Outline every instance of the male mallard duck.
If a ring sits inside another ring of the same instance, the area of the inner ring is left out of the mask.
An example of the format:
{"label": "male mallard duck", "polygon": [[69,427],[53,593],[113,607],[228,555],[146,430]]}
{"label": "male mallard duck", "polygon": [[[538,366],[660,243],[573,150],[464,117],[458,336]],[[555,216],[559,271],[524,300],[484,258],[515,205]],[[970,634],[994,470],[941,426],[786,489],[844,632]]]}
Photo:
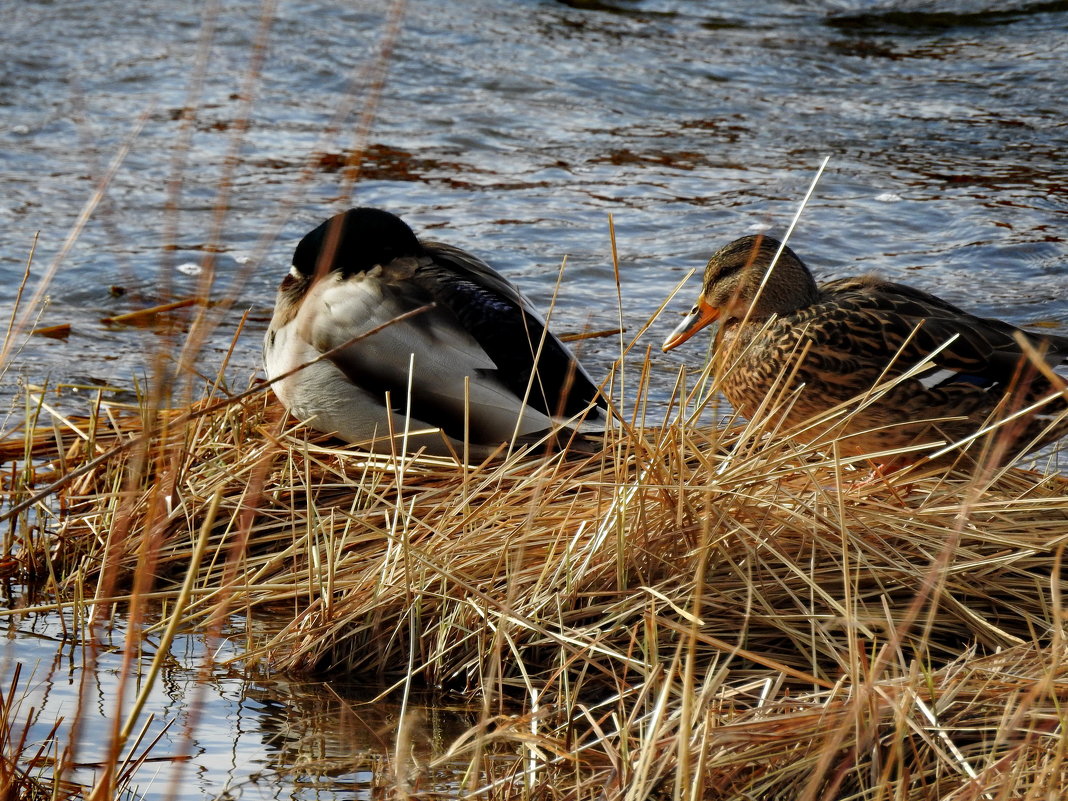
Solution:
{"label": "male mallard duck", "polygon": [[485,455],[504,442],[531,438],[565,422],[583,430],[603,427],[606,406],[591,378],[515,286],[475,256],[445,244],[419,240],[407,224],[387,211],[358,207],[332,217],[307,234],[296,247],[292,268],[279,287],[274,314],[265,338],[263,364],[272,379],[342,346],[354,337],[430,303],[432,308],[387,327],[275,383],[273,389],[288,411],[316,429],[356,443],[397,436],[409,431],[408,448],[437,454],[462,453],[465,430],[473,455]]}
{"label": "male mallard duck", "polygon": [[[948,445],[973,435],[986,424],[1023,409],[1064,389],[1063,381],[1056,385],[1031,363],[1016,337],[1022,337],[1054,368],[1068,364],[1068,337],[1025,332],[1005,322],[974,316],[926,292],[869,276],[839,279],[817,286],[808,268],[792,250],[771,237],[759,235],[740,238],[715,253],[707,264],[697,305],[664,342],[664,350],[674,349],[713,321],[720,320],[721,339],[716,352],[732,366],[721,385],[728,400],[746,418],[777,398],[788,401],[790,390],[803,387],[785,414],[785,426],[794,427],[844,402],[856,400],[877,385],[900,376],[928,360],[931,365],[854,405],[863,407],[844,423],[810,427],[798,436],[811,441],[828,430],[842,437],[843,451],[854,455],[941,441]],[[1006,457],[1047,444],[1068,432],[1068,395],[1062,394],[1037,410],[1023,414],[998,430],[996,442]]]}

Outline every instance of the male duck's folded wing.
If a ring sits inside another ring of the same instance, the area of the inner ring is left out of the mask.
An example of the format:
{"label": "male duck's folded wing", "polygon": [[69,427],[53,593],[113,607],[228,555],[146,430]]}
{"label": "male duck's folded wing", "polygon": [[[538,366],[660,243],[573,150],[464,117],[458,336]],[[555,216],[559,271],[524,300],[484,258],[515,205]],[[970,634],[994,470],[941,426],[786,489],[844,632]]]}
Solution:
{"label": "male duck's folded wing", "polygon": [[[494,439],[503,431],[506,438],[515,425],[519,402],[508,388],[495,381],[472,381],[468,388],[463,378],[495,372],[495,364],[460,327],[447,309],[432,308],[415,317],[389,326],[331,355],[330,361],[352,385],[364,391],[369,398],[337,396],[332,403],[383,403],[388,391],[392,411],[410,415],[415,421],[438,428],[458,440],[464,436],[465,417],[478,417],[469,423],[473,440]],[[410,284],[395,285],[373,280],[363,281],[351,280],[340,283],[323,281],[315,286],[309,305],[317,311],[302,321],[301,334],[309,340],[315,352],[324,353],[347,343],[353,337],[387,323],[431,300],[424,292]],[[467,405],[480,411],[477,416],[468,415]]]}
{"label": "male duck's folded wing", "polygon": [[561,341],[547,329],[543,320],[527,299],[510,283],[480,260],[463,251],[440,243],[423,242],[432,263],[418,269],[415,279],[434,299],[436,303],[450,311],[493,362],[499,380],[521,397],[527,394],[531,373],[535,371],[535,379],[530,388],[528,402],[532,407],[552,417],[577,415],[593,405],[603,408],[604,402],[591,378]]}

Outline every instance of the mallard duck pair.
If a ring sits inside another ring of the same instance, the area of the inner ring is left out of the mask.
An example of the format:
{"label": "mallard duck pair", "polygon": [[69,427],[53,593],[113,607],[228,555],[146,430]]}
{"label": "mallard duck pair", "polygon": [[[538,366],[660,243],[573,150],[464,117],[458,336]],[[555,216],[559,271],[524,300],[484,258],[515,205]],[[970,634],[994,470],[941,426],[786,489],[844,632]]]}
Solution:
{"label": "mallard duck pair", "polygon": [[[292,414],[317,429],[360,444],[390,438],[430,453],[487,454],[507,442],[537,439],[552,429],[595,431],[603,427],[608,412],[593,380],[517,289],[480,259],[451,246],[419,239],[401,219],[385,211],[358,207],[327,220],[298,243],[289,275],[282,281],[264,347],[265,367],[279,398]],[[1021,341],[1029,344],[1052,367],[1068,361],[1068,337],[1030,334],[1001,321],[976,317],[930,294],[871,277],[847,278],[818,285],[797,255],[768,236],[741,238],[718,251],[708,263],[698,304],[664,344],[665,351],[678,346],[713,321],[720,321],[719,353],[731,363],[722,386],[727,397],[742,415],[753,416],[777,393],[785,422],[809,439],[833,433],[846,453],[872,453],[937,441],[949,444],[968,439],[991,421],[1027,410],[997,431],[1008,451],[1032,450],[1066,433],[1063,395],[1035,411],[1028,408],[1062,387],[1030,362]],[[851,415],[806,428],[805,421],[861,397]]]}
{"label": "mallard duck pair", "polygon": [[273,316],[264,343],[264,365],[277,396],[296,418],[345,440],[375,447],[381,452],[421,450],[429,454],[486,457],[505,443],[537,442],[555,430],[563,445],[578,431],[603,430],[607,407],[591,378],[516,287],[475,256],[445,244],[419,239],[398,216],[374,208],[356,208],[330,218],[304,237],[295,250],[291,269],[279,287]]}
{"label": "mallard duck pair", "polygon": [[[845,278],[817,285],[805,264],[792,250],[770,236],[743,237],[718,250],[708,262],[697,304],[663,344],[664,351],[676,348],[714,320],[720,323],[716,354],[721,360],[722,389],[728,400],[745,417],[775,408],[780,431],[792,429],[801,439],[836,438],[842,453],[853,456],[916,447],[912,452],[885,459],[888,464],[914,462],[941,453],[943,462],[960,454],[940,446],[982,440],[988,447],[981,459],[996,463],[1047,444],[1068,433],[1068,391],[1054,370],[1068,364],[1068,337],[1026,332],[1000,320],[977,317],[929,293],[871,276]],[[825,415],[838,406],[845,415]]]}

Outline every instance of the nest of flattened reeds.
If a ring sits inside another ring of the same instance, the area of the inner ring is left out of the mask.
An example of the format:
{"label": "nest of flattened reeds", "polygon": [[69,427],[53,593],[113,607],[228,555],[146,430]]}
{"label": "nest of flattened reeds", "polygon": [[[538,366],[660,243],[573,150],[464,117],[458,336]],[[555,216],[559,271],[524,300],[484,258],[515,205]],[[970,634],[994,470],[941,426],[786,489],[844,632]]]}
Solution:
{"label": "nest of flattened reeds", "polygon": [[[370,455],[292,424],[261,391],[241,400],[154,413],[112,406],[85,420],[41,410],[37,424],[2,457],[23,467],[8,478],[14,499],[37,520],[17,553],[22,571],[54,579],[59,593],[101,605],[148,592],[170,601],[170,615],[188,627],[239,612],[271,619],[274,631],[246,655],[286,671],[411,681],[526,702],[526,713],[456,746],[477,751],[510,741],[539,752],[538,778],[596,786],[664,792],[682,776],[698,776],[707,796],[792,797],[801,785],[811,797],[862,797],[892,774],[909,798],[947,798],[983,772],[1017,790],[1038,774],[1061,776],[1058,707],[1068,696],[1063,660],[1061,551],[1068,538],[1068,480],[1013,467],[957,473],[944,470],[870,478],[865,465],[842,465],[833,451],[762,436],[760,426],[696,427],[671,410],[662,426],[619,425],[598,454],[523,453],[466,467],[450,460]],[[1034,751],[1033,771],[1016,781],[1014,756]]]}

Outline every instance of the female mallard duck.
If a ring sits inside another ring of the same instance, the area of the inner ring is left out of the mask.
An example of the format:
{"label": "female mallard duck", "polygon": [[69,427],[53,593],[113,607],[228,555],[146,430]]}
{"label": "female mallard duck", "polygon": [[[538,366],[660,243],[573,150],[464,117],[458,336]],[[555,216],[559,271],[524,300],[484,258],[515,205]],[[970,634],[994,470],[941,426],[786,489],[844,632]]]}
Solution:
{"label": "female mallard duck", "polygon": [[[1068,364],[1068,337],[1028,333],[999,320],[976,317],[926,292],[869,276],[840,279],[817,285],[808,269],[792,250],[769,236],[748,236],[730,243],[712,256],[704,274],[702,291],[692,311],[664,342],[664,350],[674,349],[713,321],[720,320],[721,339],[716,352],[731,366],[723,380],[724,395],[743,416],[750,417],[778,399],[784,401],[786,427],[799,427],[802,439],[813,440],[826,432],[840,437],[844,452],[854,455],[940,442],[947,445],[966,440],[989,423],[1028,409],[997,430],[998,461],[1036,448],[1068,433],[1068,404],[1063,382],[1050,379],[1030,361],[1021,340],[1030,344],[1052,369]],[[802,426],[809,419],[850,400],[854,414],[843,419]],[[864,397],[873,387],[900,378],[887,389]],[[1048,398],[1049,402],[1034,410],[1028,408]]]}
{"label": "female mallard duck", "polygon": [[[475,256],[448,245],[418,239],[406,223],[390,212],[358,207],[330,218],[304,237],[295,250],[292,268],[281,284],[263,349],[266,374],[273,379],[312,361],[309,366],[277,381],[273,388],[287,410],[319,431],[333,433],[346,441],[366,443],[396,437],[398,445],[405,431],[409,449],[437,454],[462,453],[465,436],[474,455],[485,455],[505,442],[530,438],[565,423],[584,430],[603,429],[606,408],[594,382],[515,286]],[[397,317],[429,305],[426,310],[390,325]],[[353,338],[385,324],[378,332],[347,345]]]}

